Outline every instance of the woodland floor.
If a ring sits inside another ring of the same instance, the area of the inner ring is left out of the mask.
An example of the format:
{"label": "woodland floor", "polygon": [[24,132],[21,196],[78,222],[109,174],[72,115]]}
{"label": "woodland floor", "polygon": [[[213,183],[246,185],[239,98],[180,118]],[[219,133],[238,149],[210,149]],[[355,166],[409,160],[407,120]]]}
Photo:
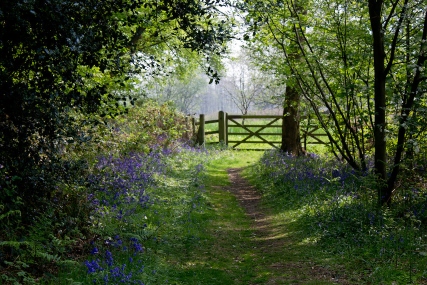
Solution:
{"label": "woodland floor", "polygon": [[[295,250],[294,243],[283,228],[279,228],[272,223],[272,219],[267,210],[262,206],[260,194],[241,175],[241,169],[237,168],[232,168],[227,170],[231,186],[226,189],[235,196],[251,221],[251,225],[255,244],[249,246],[256,246],[258,254],[256,258],[260,259],[257,263],[264,268],[262,270],[269,272],[267,282],[263,283],[249,283],[251,284],[357,284],[347,280],[345,275],[337,269],[329,269],[316,264],[305,257],[298,258],[298,254]],[[280,257],[278,258],[267,258],[272,256]]]}

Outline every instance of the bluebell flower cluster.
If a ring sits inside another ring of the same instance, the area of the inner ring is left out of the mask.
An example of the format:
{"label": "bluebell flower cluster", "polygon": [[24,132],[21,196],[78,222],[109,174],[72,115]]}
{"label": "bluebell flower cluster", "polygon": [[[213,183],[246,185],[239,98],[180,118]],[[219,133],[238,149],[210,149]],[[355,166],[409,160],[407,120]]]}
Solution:
{"label": "bluebell flower cluster", "polygon": [[134,238],[132,238],[130,239],[132,247],[135,253],[142,253],[143,251],[143,247],[138,241],[138,239]]}
{"label": "bluebell flower cluster", "polygon": [[311,155],[307,157],[297,157],[276,151],[272,151],[266,153],[261,160],[263,174],[268,176],[268,180],[276,187],[282,187],[283,191],[293,191],[299,195],[306,195],[317,192],[325,187],[338,186],[348,191],[348,185],[355,183],[356,172],[346,164],[333,161],[321,161],[319,157],[315,155]]}
{"label": "bluebell flower cluster", "polygon": [[102,268],[100,264],[100,260],[99,259],[95,259],[93,260],[84,262],[87,268],[87,272],[90,274],[105,270]]}
{"label": "bluebell flower cluster", "polygon": [[162,154],[158,152],[153,152],[149,154],[141,154],[133,153],[123,158],[105,157],[100,157],[96,166],[97,171],[89,178],[89,182],[92,192],[88,197],[95,209],[93,214],[101,216],[110,215],[116,219],[126,221],[126,218],[132,215],[137,209],[137,207],[145,207],[149,201],[149,197],[145,192],[148,187],[154,184],[155,181],[153,175],[157,173],[161,173],[165,166],[161,159]]}
{"label": "bluebell flower cluster", "polygon": [[300,216],[307,224],[307,235],[320,244],[327,250],[338,250],[337,254],[343,254],[348,250],[349,255],[357,252],[362,256],[368,255],[367,260],[373,257],[386,263],[393,259],[396,264],[398,257],[406,254],[411,255],[414,249],[425,243],[426,236],[420,230],[427,213],[427,194],[414,182],[413,187],[398,193],[403,202],[401,206],[397,206],[392,209],[379,209],[376,203],[377,199],[376,178],[372,174],[372,161],[368,159],[367,164],[370,168],[363,172],[357,172],[347,165],[334,159],[319,158],[314,156],[308,157],[295,157],[275,151],[265,153],[257,170],[263,188],[267,187],[266,194],[273,195],[285,204],[286,209],[298,209]]}
{"label": "bluebell flower cluster", "polygon": [[[280,193],[285,193],[293,197],[299,197],[298,201],[305,204],[303,204],[306,210],[307,219],[312,219],[314,230],[324,237],[346,237],[350,235],[352,239],[357,232],[361,230],[360,225],[361,221],[366,224],[375,223],[376,219],[373,215],[367,216],[369,209],[365,208],[360,198],[360,188],[363,182],[360,178],[364,173],[356,173],[352,168],[345,164],[333,159],[328,160],[314,155],[306,157],[296,157],[275,151],[265,153],[261,161],[260,171],[267,181],[272,184],[275,190]],[[340,224],[340,227],[335,227],[336,224]],[[296,201],[293,201],[294,206]]]}
{"label": "bluebell flower cluster", "polygon": [[[84,262],[88,275],[95,284],[143,284],[141,278],[147,274],[144,270],[143,258],[147,258],[144,253],[145,249],[139,238],[139,233],[130,238],[124,238],[118,234],[130,229],[135,226],[134,213],[140,217],[150,207],[159,203],[167,203],[155,195],[155,191],[149,200],[146,189],[154,190],[158,185],[159,177],[171,171],[175,167],[187,166],[188,160],[191,152],[199,150],[185,146],[171,151],[161,147],[148,154],[140,154],[136,153],[130,154],[125,157],[99,157],[94,173],[89,179],[91,192],[88,198],[93,207],[91,217],[94,227],[98,225],[100,230],[107,229],[109,237],[92,243],[90,252],[92,257]],[[199,191],[188,191],[189,196],[180,200],[188,213],[183,217],[186,221],[191,218],[191,212],[196,210],[202,202],[202,193],[204,186],[201,179],[205,166],[197,161],[187,173],[189,178],[185,181],[184,186]],[[173,163],[169,163],[171,153],[175,154]],[[145,228],[146,224],[142,223],[138,228]],[[156,210],[150,210],[156,216]],[[154,224],[159,222],[153,219]],[[111,235],[112,231],[117,235]]]}
{"label": "bluebell flower cluster", "polygon": [[[148,206],[149,198],[146,192],[147,188],[155,185],[154,175],[162,173],[166,167],[163,161],[163,149],[147,154],[133,153],[121,158],[109,157],[99,157],[94,174],[89,179],[91,192],[88,198],[93,206],[92,216],[94,221],[107,220],[115,220],[120,223],[126,223],[133,213],[143,210]],[[90,252],[93,258],[84,262],[88,274],[92,276],[95,284],[144,284],[139,277],[144,268],[141,255],[144,249],[140,241],[135,237],[125,240],[118,235],[108,238],[97,245],[92,242],[92,248]]]}
{"label": "bluebell flower cluster", "polygon": [[[93,258],[90,260],[86,260],[84,263],[87,269],[87,274],[92,275],[94,284],[136,284],[143,285],[144,283],[140,280],[139,273],[143,272],[144,267],[142,264],[142,260],[140,255],[143,251],[143,247],[137,238],[131,238],[125,242],[118,236],[115,236],[113,241],[108,241],[104,243],[108,246],[105,250],[100,250],[94,243],[91,252]],[[126,259],[122,258],[123,254],[126,256],[132,255]],[[115,259],[114,254],[120,257]],[[111,246],[111,250],[107,248]]]}

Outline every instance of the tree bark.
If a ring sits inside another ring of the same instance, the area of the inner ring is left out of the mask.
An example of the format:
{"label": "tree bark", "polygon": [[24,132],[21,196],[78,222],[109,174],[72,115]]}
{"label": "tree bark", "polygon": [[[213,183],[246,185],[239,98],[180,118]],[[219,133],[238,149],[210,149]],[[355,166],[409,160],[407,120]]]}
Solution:
{"label": "tree bark", "polygon": [[379,203],[382,205],[391,202],[391,196],[392,192],[388,189],[386,181],[387,179],[387,169],[386,171],[387,155],[385,130],[386,124],[386,94],[385,90],[386,78],[385,65],[384,35],[382,30],[381,15],[383,1],[369,0],[369,11],[373,42],[374,70],[374,98],[375,102],[374,111],[375,111],[374,136],[375,141],[374,146],[375,150],[374,161],[375,172],[378,177],[378,193]]}
{"label": "tree bark", "polygon": [[304,154],[301,146],[300,131],[300,118],[299,114],[300,96],[297,89],[293,87],[286,87],[286,97],[283,110],[282,135],[282,140],[281,151],[297,156]]}
{"label": "tree bark", "polygon": [[[301,96],[295,84],[288,84],[286,87],[285,99],[283,108],[282,131],[282,142],[281,149],[282,151],[296,156],[300,156],[304,153],[301,146],[300,129],[300,120],[299,111]],[[299,25],[304,26],[299,17],[299,13],[304,14],[307,12],[298,0],[289,5],[291,16],[298,20],[298,24],[294,23],[293,27],[296,40],[300,43],[305,39],[299,34]],[[299,61],[301,57],[298,51],[299,49],[298,45],[291,44],[289,48],[290,49],[289,56],[293,61]]]}

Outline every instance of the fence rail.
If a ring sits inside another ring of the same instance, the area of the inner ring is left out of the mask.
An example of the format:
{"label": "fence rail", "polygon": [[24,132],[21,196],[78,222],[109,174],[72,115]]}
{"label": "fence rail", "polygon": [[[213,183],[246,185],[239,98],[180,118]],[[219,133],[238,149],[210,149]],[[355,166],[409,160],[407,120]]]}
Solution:
{"label": "fence rail", "polygon": [[[235,148],[244,144],[260,144],[267,145],[274,148],[280,148],[282,131],[282,115],[230,115],[222,111],[218,112],[218,119],[212,120],[205,120],[205,115],[201,113],[198,120],[192,118],[193,129],[193,133],[196,137],[197,143],[201,145],[207,144],[206,140],[206,136],[211,135],[218,135],[218,141],[209,143],[223,143]],[[300,129],[302,146],[306,149],[307,145],[312,144],[329,144],[329,140],[326,134],[322,133],[316,133],[320,128],[316,125],[308,124],[305,127]],[[217,129],[212,131],[206,131],[206,125],[217,124]],[[266,120],[261,124],[257,123],[249,124],[246,122],[251,120]],[[271,132],[267,131],[272,128],[276,128],[276,130]],[[278,128],[281,132],[276,132]],[[247,148],[238,148],[241,149],[249,149]],[[197,125],[198,127],[196,132]]]}

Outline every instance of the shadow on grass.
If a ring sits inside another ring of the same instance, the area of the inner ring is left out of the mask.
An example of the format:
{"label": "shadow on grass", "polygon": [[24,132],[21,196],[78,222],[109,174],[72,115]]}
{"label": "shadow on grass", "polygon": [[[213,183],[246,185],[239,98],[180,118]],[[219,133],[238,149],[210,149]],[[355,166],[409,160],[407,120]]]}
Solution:
{"label": "shadow on grass", "polygon": [[[255,168],[248,172],[253,176],[249,179],[262,189],[266,209],[271,209],[274,223],[284,228],[297,246],[295,250],[300,250],[300,255],[310,258],[324,267],[342,269],[343,274],[351,284],[409,284],[413,282],[417,284],[427,284],[427,261],[419,251],[423,238],[421,233],[422,227],[413,214],[407,208],[404,215],[397,215],[395,209],[378,209],[375,204],[376,198],[374,189],[368,177],[349,175],[343,171],[332,168],[330,172],[332,177],[325,176],[324,180],[313,174],[313,170],[305,166],[298,169],[284,168],[278,164],[277,169],[270,170],[267,166],[264,174],[263,169]],[[323,167],[319,161],[318,168]]]}
{"label": "shadow on grass", "polygon": [[[346,281],[340,281],[343,276],[337,268],[333,269],[317,265],[320,256],[314,256],[314,245],[297,239],[295,234],[299,231],[295,225],[299,221],[285,221],[279,222],[272,216],[265,216],[264,228],[256,228],[252,219],[247,216],[234,195],[228,192],[224,187],[229,185],[228,176],[223,168],[214,167],[209,169],[206,179],[208,183],[207,192],[205,196],[208,207],[208,211],[200,221],[200,227],[197,233],[197,239],[180,248],[175,248],[168,258],[168,263],[173,266],[171,284],[352,284]],[[286,230],[289,225],[295,232]],[[260,231],[265,231],[267,235],[260,233]]]}

